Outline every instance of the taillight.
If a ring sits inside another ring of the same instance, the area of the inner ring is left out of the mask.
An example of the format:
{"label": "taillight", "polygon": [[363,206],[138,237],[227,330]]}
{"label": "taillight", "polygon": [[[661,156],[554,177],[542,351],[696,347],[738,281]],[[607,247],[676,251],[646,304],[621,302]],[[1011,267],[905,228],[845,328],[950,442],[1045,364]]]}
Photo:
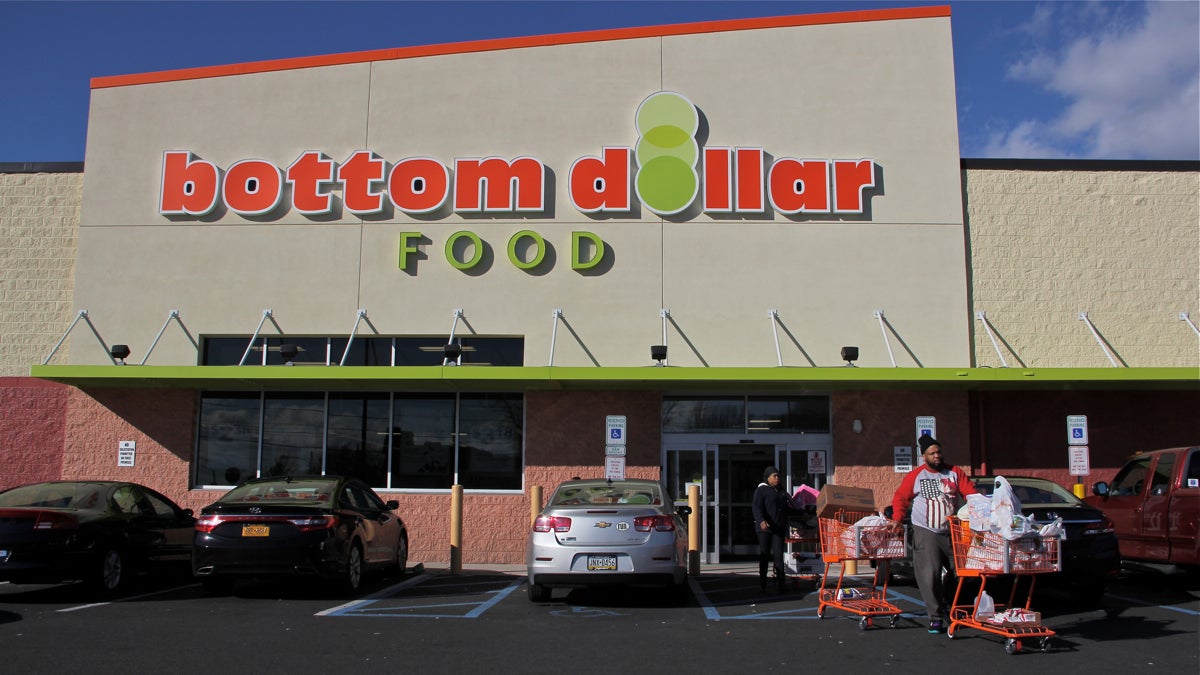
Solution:
{"label": "taillight", "polygon": [[1102,534],[1113,533],[1115,530],[1115,522],[1106,516],[1102,518],[1100,523],[1088,527],[1083,530],[1083,536]]}
{"label": "taillight", "polygon": [[568,532],[571,527],[571,518],[559,516],[538,516],[535,521],[533,528],[535,532]]}
{"label": "taillight", "polygon": [[46,511],[38,512],[34,527],[35,530],[53,530],[78,529],[78,520],[74,517],[70,515]]}
{"label": "taillight", "polygon": [[652,516],[640,516],[634,518],[634,526],[636,531],[645,532],[653,530],[663,532],[675,531],[675,524],[673,516],[657,515]]}
{"label": "taillight", "polygon": [[212,514],[207,515],[202,515],[196,520],[195,529],[198,532],[209,533],[224,521],[222,519],[219,515]]}
{"label": "taillight", "polygon": [[306,532],[327,529],[332,529],[336,524],[337,520],[335,516],[331,515],[323,515],[325,516],[297,517],[288,518],[287,520],[298,528],[302,532]]}

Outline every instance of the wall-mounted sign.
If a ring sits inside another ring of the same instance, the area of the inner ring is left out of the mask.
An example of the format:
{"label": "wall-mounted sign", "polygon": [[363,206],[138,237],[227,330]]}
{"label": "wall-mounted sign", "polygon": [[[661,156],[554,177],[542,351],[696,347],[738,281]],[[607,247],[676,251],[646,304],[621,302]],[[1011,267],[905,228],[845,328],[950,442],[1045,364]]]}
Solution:
{"label": "wall-mounted sign", "polygon": [[821,450],[811,450],[807,452],[808,466],[808,473],[814,475],[823,474],[827,474],[826,452]]}
{"label": "wall-mounted sign", "polygon": [[118,460],[117,465],[120,467],[131,467],[135,465],[136,449],[136,441],[119,441],[118,454]]}
{"label": "wall-mounted sign", "polygon": [[907,473],[913,470],[914,462],[913,448],[910,446],[896,446],[893,448],[894,456],[894,473]]}

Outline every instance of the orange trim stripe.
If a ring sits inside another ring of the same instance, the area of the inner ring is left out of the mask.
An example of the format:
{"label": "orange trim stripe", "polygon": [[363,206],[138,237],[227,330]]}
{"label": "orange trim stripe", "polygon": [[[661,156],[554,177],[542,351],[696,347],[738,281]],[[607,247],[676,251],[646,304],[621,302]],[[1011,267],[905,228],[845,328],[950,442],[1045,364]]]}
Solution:
{"label": "orange trim stripe", "polygon": [[658,26],[611,29],[418,46],[262,61],[236,64],[92,78],[91,88],[96,89],[308,68],[423,57],[547,46],[760,29],[908,19],[950,17],[950,6],[853,11],[808,15],[741,19]]}

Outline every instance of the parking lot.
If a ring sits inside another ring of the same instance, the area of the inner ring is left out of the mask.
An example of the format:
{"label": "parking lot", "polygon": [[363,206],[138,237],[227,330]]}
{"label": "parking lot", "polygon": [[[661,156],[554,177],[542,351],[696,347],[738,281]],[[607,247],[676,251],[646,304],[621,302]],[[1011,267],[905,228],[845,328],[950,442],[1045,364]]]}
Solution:
{"label": "parking lot", "polygon": [[[371,576],[358,595],[348,597],[315,585],[277,582],[240,584],[230,596],[209,597],[188,575],[138,579],[127,593],[112,599],[92,598],[80,585],[26,586],[0,584],[0,639],[8,672],[107,672],[119,667],[186,672],[344,672],[348,667],[429,672],[539,672],[610,673],[654,666],[674,672],[825,669],[850,672],[964,670],[964,664],[1001,664],[1033,673],[1076,668],[1099,674],[1149,668],[1171,672],[1196,672],[1200,664],[1200,591],[1193,580],[1150,573],[1125,573],[1113,583],[1100,608],[1073,608],[1065,597],[1052,592],[1035,594],[1034,603],[1055,635],[1048,652],[1028,650],[1009,656],[1000,637],[962,628],[955,639],[927,634],[915,586],[890,585],[887,600],[901,610],[894,629],[885,620],[863,630],[858,616],[832,607],[819,619],[816,584],[797,580],[785,594],[761,593],[751,566],[712,566],[690,580],[689,602],[674,606],[667,596],[647,590],[555,591],[549,603],[530,603],[522,568],[467,569],[456,575],[445,569],[417,569],[401,577]],[[860,586],[871,577],[854,577]]]}

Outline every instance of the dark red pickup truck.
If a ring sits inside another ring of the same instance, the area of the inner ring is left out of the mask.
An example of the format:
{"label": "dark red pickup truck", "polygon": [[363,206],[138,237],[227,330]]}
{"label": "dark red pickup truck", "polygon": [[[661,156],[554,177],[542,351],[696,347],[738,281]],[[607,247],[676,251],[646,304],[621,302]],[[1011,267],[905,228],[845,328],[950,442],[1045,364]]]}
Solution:
{"label": "dark red pickup truck", "polygon": [[1103,510],[1114,522],[1122,559],[1195,568],[1200,562],[1200,447],[1193,446],[1136,453],[1119,471],[1110,483],[1098,482],[1086,502]]}

